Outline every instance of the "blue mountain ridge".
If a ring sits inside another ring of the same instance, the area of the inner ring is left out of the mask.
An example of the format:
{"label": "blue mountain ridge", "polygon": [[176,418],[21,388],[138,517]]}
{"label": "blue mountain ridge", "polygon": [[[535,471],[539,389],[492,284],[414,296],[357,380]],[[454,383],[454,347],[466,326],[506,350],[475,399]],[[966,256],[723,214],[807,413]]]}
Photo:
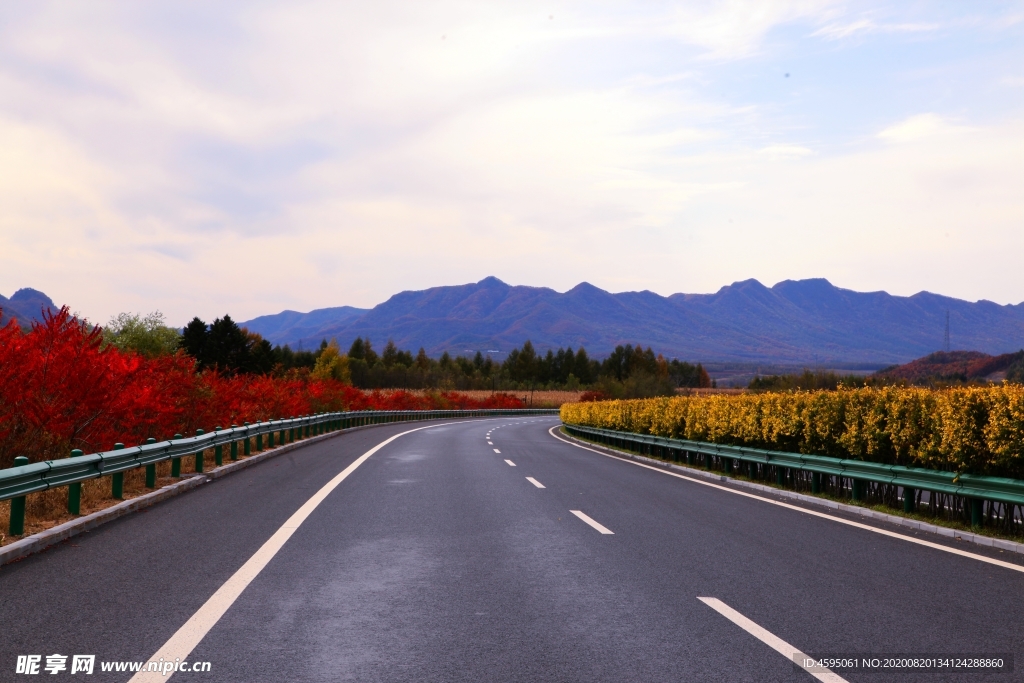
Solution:
{"label": "blue mountain ridge", "polygon": [[335,338],[345,347],[357,336],[368,337],[379,347],[390,338],[401,348],[424,349],[433,356],[479,350],[504,353],[530,339],[538,349],[584,346],[592,356],[604,356],[618,344],[639,343],[671,357],[697,361],[801,364],[850,363],[892,364],[906,362],[942,348],[947,310],[950,314],[951,346],[998,355],[1024,348],[1024,304],[1000,305],[987,301],[970,302],[925,292],[902,298],[883,292],[862,293],[836,287],[824,279],[786,280],[769,288],[753,279],[731,284],[712,294],[675,294],[665,297],[649,291],[610,293],[585,282],[562,294],[544,287],[510,286],[493,276],[475,283],[401,292],[370,310],[344,307],[300,313],[288,311],[240,323],[275,343],[313,349],[321,340]]}
{"label": "blue mountain ridge", "polygon": [[29,328],[32,321],[42,321],[43,311],[57,311],[58,307],[54,303],[46,294],[31,288],[23,288],[16,291],[9,299],[0,294],[0,324],[5,324],[12,319],[16,320],[23,328]]}

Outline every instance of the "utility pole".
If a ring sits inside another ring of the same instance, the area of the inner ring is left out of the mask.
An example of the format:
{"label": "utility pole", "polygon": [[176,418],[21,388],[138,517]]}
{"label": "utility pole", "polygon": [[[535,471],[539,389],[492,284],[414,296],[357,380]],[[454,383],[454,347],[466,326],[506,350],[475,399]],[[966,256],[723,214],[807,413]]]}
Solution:
{"label": "utility pole", "polygon": [[946,319],[944,341],[944,348],[946,352],[950,352],[950,313],[948,308],[946,314]]}

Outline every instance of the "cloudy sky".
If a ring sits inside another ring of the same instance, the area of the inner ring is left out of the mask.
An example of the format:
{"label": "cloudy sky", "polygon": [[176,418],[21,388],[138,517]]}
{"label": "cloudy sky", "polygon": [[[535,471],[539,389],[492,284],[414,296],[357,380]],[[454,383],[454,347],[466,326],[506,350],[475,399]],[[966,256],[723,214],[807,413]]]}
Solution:
{"label": "cloudy sky", "polygon": [[171,323],[230,313],[238,320],[281,310],[379,303],[397,291],[471,282],[492,274],[508,282],[566,290],[584,280],[611,291],[709,292],[736,280],[826,277],[839,286],[908,295],[924,289],[971,300],[1024,301],[1024,4],[1008,3],[770,1],[700,2],[188,2],[5,3],[0,9],[0,295],[33,286],[99,323],[120,311],[163,311]]}

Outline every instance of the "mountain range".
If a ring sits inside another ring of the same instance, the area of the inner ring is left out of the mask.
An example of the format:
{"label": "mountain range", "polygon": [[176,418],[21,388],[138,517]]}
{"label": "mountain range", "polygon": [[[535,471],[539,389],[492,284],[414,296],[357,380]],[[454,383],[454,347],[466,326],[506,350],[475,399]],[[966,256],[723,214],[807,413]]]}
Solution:
{"label": "mountain range", "polygon": [[[987,301],[970,302],[925,292],[904,298],[883,292],[864,293],[836,287],[824,279],[787,280],[768,288],[754,279],[733,283],[712,294],[675,294],[665,297],[649,291],[610,293],[584,282],[562,294],[548,288],[509,285],[491,276],[475,283],[402,292],[369,310],[347,306],[319,309],[304,313],[289,310],[239,323],[273,342],[311,350],[324,339],[336,338],[345,347],[357,336],[371,339],[379,347],[392,338],[399,347],[415,351],[422,347],[435,358],[446,350],[454,355],[480,350],[499,358],[528,339],[539,349],[584,346],[592,356],[603,357],[619,344],[638,343],[671,357],[700,362],[782,365],[879,367],[904,363],[942,349],[948,313],[951,348],[1000,355],[1024,349],[1024,304],[1000,305]],[[45,293],[23,287],[8,299],[0,294],[1,324],[14,317],[23,328],[57,306]]]}
{"label": "mountain range", "polygon": [[17,320],[18,324],[25,328],[29,327],[33,321],[42,320],[43,311],[55,311],[59,309],[47,295],[37,290],[29,288],[18,289],[9,299],[0,294],[0,312],[2,316],[0,324],[5,324],[12,319]]}
{"label": "mountain range", "polygon": [[824,279],[786,280],[769,288],[753,279],[727,285],[714,294],[675,294],[665,297],[649,291],[610,293],[585,282],[562,294],[549,288],[509,285],[491,276],[475,283],[402,292],[369,310],[347,307],[320,309],[305,313],[286,311],[240,323],[275,343],[313,349],[323,339],[337,338],[344,347],[359,335],[381,345],[388,340],[414,351],[421,347],[434,357],[445,351],[458,354],[479,350],[500,356],[529,339],[540,349],[584,346],[592,356],[607,355],[617,344],[640,343],[670,357],[703,362],[740,362],[814,365],[855,363],[886,365],[906,362],[943,348],[948,313],[951,346],[999,355],[1024,348],[1024,304],[1000,305],[987,301],[970,302],[925,292],[902,298],[882,291],[863,293],[837,287]]}

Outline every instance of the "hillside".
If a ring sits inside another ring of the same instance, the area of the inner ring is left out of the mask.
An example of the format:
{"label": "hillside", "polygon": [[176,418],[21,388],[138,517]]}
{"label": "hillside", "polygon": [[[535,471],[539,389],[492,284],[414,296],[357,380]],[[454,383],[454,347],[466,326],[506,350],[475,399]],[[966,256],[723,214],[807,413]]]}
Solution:
{"label": "hillside", "polygon": [[937,352],[903,365],[886,368],[875,375],[895,379],[902,379],[914,384],[922,384],[938,381],[1000,381],[1010,376],[1013,380],[1024,371],[1024,350],[995,356],[975,351],[963,351]]}
{"label": "hillside", "polygon": [[313,310],[308,313],[301,313],[289,310],[276,314],[261,316],[241,324],[250,330],[258,333],[266,339],[276,344],[294,343],[303,339],[315,339],[319,342],[318,332],[326,326],[337,325],[350,319],[367,313],[369,309],[363,309],[347,306]]}
{"label": "hillside", "polygon": [[0,319],[0,324],[6,324],[9,320],[14,319],[23,327],[29,327],[32,321],[38,321],[42,319],[42,311],[47,310],[58,310],[53,301],[45,294],[37,290],[29,288],[22,288],[15,292],[9,299],[0,294],[0,311],[3,315]]}
{"label": "hillside", "polygon": [[603,356],[622,343],[642,343],[670,356],[699,361],[805,364],[859,363],[896,364],[922,357],[942,345],[947,309],[954,345],[996,355],[1024,348],[1024,304],[1002,306],[988,301],[969,302],[924,292],[905,298],[882,292],[861,293],[836,287],[824,279],[781,282],[770,288],[753,279],[735,283],[712,294],[676,294],[664,297],[649,291],[610,293],[584,282],[563,294],[544,287],[511,286],[491,276],[477,283],[398,293],[369,311],[354,314],[351,308],[334,317],[323,309],[306,314],[287,312],[240,324],[257,330],[276,325],[272,340],[310,348],[325,338],[337,337],[344,346],[357,336],[368,337],[381,346],[390,337],[400,348],[424,348],[432,355],[478,350],[504,352],[528,339],[541,349],[583,345],[593,355]]}

